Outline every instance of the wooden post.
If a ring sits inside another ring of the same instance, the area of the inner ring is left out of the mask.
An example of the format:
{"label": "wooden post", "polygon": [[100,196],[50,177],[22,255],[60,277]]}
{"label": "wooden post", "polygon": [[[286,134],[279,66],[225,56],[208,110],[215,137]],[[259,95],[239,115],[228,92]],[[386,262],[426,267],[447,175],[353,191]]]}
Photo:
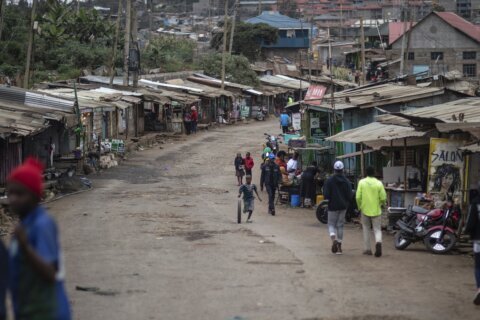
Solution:
{"label": "wooden post", "polygon": [[230,38],[229,47],[229,55],[233,54],[232,53],[233,44],[235,28],[236,20],[237,8],[238,4],[238,0],[236,0],[234,4],[234,8],[232,21]]}
{"label": "wooden post", "polygon": [[123,85],[128,87],[129,83],[129,53],[130,47],[131,25],[131,9],[132,5],[131,0],[126,0],[126,6],[125,10],[126,16],[125,30],[124,39],[124,64]]}
{"label": "wooden post", "polygon": [[361,38],[361,59],[362,71],[362,75],[361,82],[362,80],[362,85],[366,83],[366,78],[365,59],[365,41],[364,30],[363,17],[360,18]]}
{"label": "wooden post", "polygon": [[361,175],[363,179],[365,176],[365,159],[364,148],[364,144],[362,143],[360,144],[361,148]]}
{"label": "wooden post", "polygon": [[406,207],[406,197],[408,188],[407,173],[407,138],[404,138],[404,150],[403,148],[404,154],[403,160],[404,164],[404,198],[403,196],[404,203],[404,207]]}
{"label": "wooden post", "polygon": [[403,33],[401,47],[400,66],[400,75],[403,75],[404,73],[405,61],[405,49],[407,37],[406,33],[407,31],[407,24],[406,11],[405,2],[404,5],[402,12],[403,12],[403,22],[404,20],[403,29]]}
{"label": "wooden post", "polygon": [[33,0],[32,5],[31,13],[30,26],[28,37],[28,41],[27,52],[25,68],[24,83],[24,88],[28,90],[29,85],[30,73],[32,54],[33,50],[34,32],[34,27],[36,14],[37,0]]}
{"label": "wooden post", "polygon": [[[137,10],[136,5],[134,2],[131,9],[131,37],[133,42],[132,45],[136,46],[139,44],[137,43],[138,37],[138,27]],[[133,81],[133,86],[134,88],[138,87],[138,79],[139,71],[138,69],[134,71],[133,71],[132,75]],[[140,52],[137,53],[140,54]]]}
{"label": "wooden post", "polygon": [[225,78],[225,74],[226,54],[226,50],[227,38],[226,40],[227,34],[227,29],[228,9],[228,0],[225,0],[225,6],[224,11],[225,9],[224,16],[223,37],[222,58],[221,80],[221,90],[224,90],[225,86],[224,87]]}
{"label": "wooden post", "polygon": [[122,0],[118,0],[118,7],[115,33],[115,37],[113,46],[112,51],[112,57],[110,65],[110,78],[109,83],[110,87],[112,87],[115,74],[115,62],[117,53],[119,36],[120,30],[120,24],[122,13]]}
{"label": "wooden post", "polygon": [[1,41],[3,31],[4,19],[5,12],[7,4],[6,0],[0,0],[0,39]]}

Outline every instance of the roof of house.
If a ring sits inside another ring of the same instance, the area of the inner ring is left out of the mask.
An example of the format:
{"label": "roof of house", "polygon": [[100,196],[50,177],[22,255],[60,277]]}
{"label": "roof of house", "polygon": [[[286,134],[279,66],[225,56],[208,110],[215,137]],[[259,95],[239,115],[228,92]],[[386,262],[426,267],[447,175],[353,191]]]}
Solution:
{"label": "roof of house", "polygon": [[286,76],[278,75],[272,76],[274,75],[267,75],[260,78],[261,82],[271,86],[278,86],[286,88],[295,90],[302,89],[302,90],[306,89],[310,86],[309,82],[292,78]]}
{"label": "roof of house", "polygon": [[411,30],[409,29],[417,23],[414,22],[407,22],[406,27],[404,22],[390,22],[388,25],[389,44],[391,44],[400,38],[404,34],[404,30]]}
{"label": "roof of house", "polygon": [[[366,108],[379,107],[396,103],[412,101],[419,99],[444,94],[444,88],[430,87],[406,86],[387,83],[389,84],[383,84],[359,88],[340,92],[335,94],[335,100],[343,100],[343,102],[335,104],[336,110],[344,110],[358,108]],[[325,101],[321,106],[330,109],[330,101]]]}
{"label": "roof of house", "polygon": [[[480,26],[477,26],[466,20],[456,14],[452,12],[439,12],[433,11],[422,19],[422,20],[412,27],[412,31],[420,24],[427,19],[432,15],[435,15],[455,29],[460,32],[469,37],[475,41],[480,43]],[[400,39],[403,34],[403,26],[401,32],[398,37],[393,42],[390,38],[390,44],[392,44]]]}
{"label": "roof of house", "polygon": [[265,23],[269,25],[278,29],[310,29],[311,27],[310,23],[305,22],[301,20],[293,18],[283,15],[276,11],[263,11],[261,15],[246,20],[247,23],[257,24],[261,23]]}

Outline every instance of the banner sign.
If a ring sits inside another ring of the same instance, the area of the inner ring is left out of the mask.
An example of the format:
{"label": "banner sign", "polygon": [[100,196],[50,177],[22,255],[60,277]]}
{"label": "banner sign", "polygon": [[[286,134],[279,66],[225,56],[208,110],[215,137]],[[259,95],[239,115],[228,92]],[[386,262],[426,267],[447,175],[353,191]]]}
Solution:
{"label": "banner sign", "polygon": [[308,89],[304,99],[305,103],[309,105],[320,106],[327,89],[325,86],[317,85],[311,85]]}

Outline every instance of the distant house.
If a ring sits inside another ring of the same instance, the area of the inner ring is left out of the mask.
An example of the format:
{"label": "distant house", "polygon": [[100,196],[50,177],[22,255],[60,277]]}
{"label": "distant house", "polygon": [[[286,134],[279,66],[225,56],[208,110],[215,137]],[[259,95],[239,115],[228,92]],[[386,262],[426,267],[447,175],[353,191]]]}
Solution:
{"label": "distant house", "polygon": [[288,57],[293,59],[297,58],[298,51],[310,48],[310,36],[311,30],[315,34],[317,29],[309,23],[283,15],[275,11],[265,11],[260,15],[246,20],[247,23],[257,24],[264,23],[278,29],[278,39],[276,43],[262,43],[262,48],[267,56],[272,57],[276,55],[279,56]]}
{"label": "distant house", "polygon": [[[465,78],[480,79],[480,68],[479,64],[480,52],[480,27],[474,25],[452,12],[432,12],[414,26],[410,30],[408,49],[406,53],[406,68],[403,73],[416,74],[422,73],[437,74],[445,74],[450,71],[457,70],[461,72]],[[402,42],[402,36],[391,42],[391,50],[392,56],[399,58],[401,54]]]}

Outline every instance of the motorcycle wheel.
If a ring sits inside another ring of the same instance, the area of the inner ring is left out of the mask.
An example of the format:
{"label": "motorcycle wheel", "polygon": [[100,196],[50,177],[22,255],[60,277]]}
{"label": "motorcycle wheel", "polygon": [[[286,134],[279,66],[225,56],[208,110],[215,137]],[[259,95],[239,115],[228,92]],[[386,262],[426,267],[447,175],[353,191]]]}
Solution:
{"label": "motorcycle wheel", "polygon": [[407,248],[411,243],[411,240],[406,239],[403,235],[402,232],[397,232],[395,235],[394,240],[395,248],[398,250],[403,250]]}
{"label": "motorcycle wheel", "polygon": [[319,205],[317,208],[316,212],[316,216],[317,218],[321,223],[326,224],[328,223],[328,206],[326,205]]}
{"label": "motorcycle wheel", "polygon": [[456,242],[456,238],[455,234],[449,231],[445,231],[442,241],[438,241],[442,230],[433,230],[426,235],[424,239],[424,243],[428,250],[436,254],[442,254],[446,253],[452,249]]}

